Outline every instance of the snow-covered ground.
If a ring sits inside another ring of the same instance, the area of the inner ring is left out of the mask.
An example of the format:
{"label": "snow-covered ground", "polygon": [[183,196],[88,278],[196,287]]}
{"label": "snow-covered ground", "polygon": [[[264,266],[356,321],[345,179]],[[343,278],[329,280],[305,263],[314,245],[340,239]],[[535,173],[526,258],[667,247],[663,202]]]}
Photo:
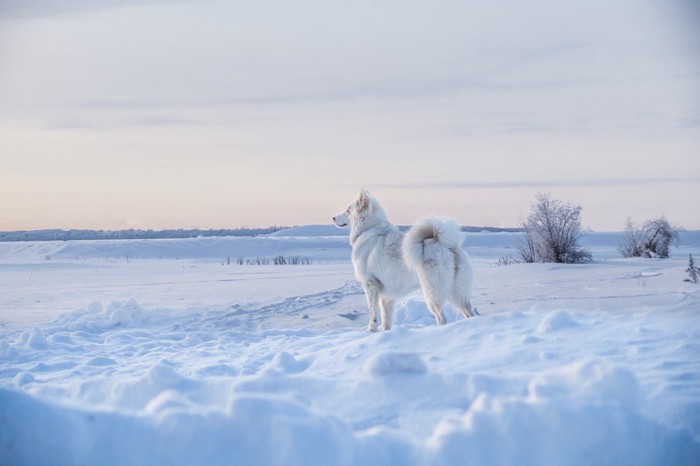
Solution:
{"label": "snow-covered ground", "polygon": [[[11,243],[0,243],[0,465],[80,464],[401,465],[425,464],[524,465],[700,465],[700,286],[683,282],[689,252],[700,260],[700,233],[685,232],[669,260],[621,259],[615,250],[618,234],[592,234],[587,238],[596,261],[585,265],[521,264],[495,267],[497,261],[511,252],[517,233],[466,234],[465,245],[475,262],[477,318],[466,320],[448,311],[449,325],[437,327],[418,293],[405,299],[398,308],[392,332],[366,333],[367,311],[360,287],[353,279],[347,237],[320,227],[306,227],[259,238]],[[237,260],[281,256],[310,258],[312,265],[238,265]]]}

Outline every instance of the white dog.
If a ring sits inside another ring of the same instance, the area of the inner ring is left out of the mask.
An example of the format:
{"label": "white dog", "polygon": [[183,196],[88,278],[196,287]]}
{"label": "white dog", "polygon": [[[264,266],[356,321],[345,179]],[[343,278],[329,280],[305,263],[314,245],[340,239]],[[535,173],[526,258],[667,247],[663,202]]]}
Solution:
{"label": "white dog", "polygon": [[405,235],[389,221],[378,201],[368,192],[362,188],[358,197],[343,213],[332,218],[337,227],[351,226],[350,243],[352,247],[352,260],[357,278],[363,285],[370,313],[369,331],[377,331],[377,308],[381,310],[382,330],[391,329],[395,300],[421,287],[429,310],[435,315],[438,325],[446,324],[442,308],[448,301],[467,317],[476,315],[471,306],[471,297],[473,286],[473,271],[468,255],[461,247],[462,237],[459,226],[453,221],[434,218],[424,219]]}

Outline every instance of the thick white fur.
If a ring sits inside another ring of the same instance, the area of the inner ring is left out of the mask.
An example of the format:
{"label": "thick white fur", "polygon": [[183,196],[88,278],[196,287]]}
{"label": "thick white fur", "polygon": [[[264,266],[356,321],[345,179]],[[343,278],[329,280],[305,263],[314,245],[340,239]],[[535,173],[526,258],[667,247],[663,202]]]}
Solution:
{"label": "thick white fur", "polygon": [[356,200],[343,213],[332,218],[338,227],[351,227],[350,240],[352,247],[352,260],[357,278],[363,285],[370,313],[369,331],[375,331],[378,323],[377,310],[381,313],[382,327],[385,331],[391,328],[395,301],[420,287],[430,310],[440,325],[446,322],[442,309],[445,303],[449,302],[461,311],[467,317],[473,316],[471,297],[473,285],[473,270],[468,256],[461,246],[462,237],[458,225],[453,221],[434,218],[427,218],[418,223],[405,235],[390,223],[379,202],[363,188]]}

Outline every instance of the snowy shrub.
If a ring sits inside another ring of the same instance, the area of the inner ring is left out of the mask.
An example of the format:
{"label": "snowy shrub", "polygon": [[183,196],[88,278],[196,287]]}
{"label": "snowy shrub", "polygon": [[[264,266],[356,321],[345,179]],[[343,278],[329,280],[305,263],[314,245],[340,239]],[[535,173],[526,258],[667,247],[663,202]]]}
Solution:
{"label": "snowy shrub", "polygon": [[257,257],[254,259],[247,259],[246,262],[247,265],[269,265],[270,263],[270,259],[268,258],[262,257]]}
{"label": "snowy shrub", "polygon": [[273,265],[310,265],[311,263],[310,258],[303,256],[285,256],[279,255],[272,259]]}
{"label": "snowy shrub", "polygon": [[694,265],[694,260],[692,254],[689,254],[689,264],[686,270],[689,274],[689,278],[685,279],[684,281],[696,284],[698,283],[698,274],[700,274],[700,268]]}
{"label": "snowy shrub", "polygon": [[677,226],[670,224],[663,216],[657,219],[648,220],[643,226],[643,230],[645,234],[645,254],[649,257],[669,258],[670,245],[678,245],[679,237]]}
{"label": "snowy shrub", "polygon": [[580,246],[580,241],[583,236],[580,220],[581,206],[555,199],[549,194],[537,194],[536,202],[532,205],[530,215],[520,224],[525,234],[517,249],[523,262],[583,263],[588,262],[592,259],[590,251]]}
{"label": "snowy shrub", "polygon": [[644,238],[642,230],[633,222],[631,218],[628,218],[626,223],[625,234],[618,243],[618,250],[624,258],[637,257],[642,257],[644,250]]}
{"label": "snowy shrub", "polygon": [[246,259],[240,256],[237,260],[237,264],[240,265],[244,264],[248,265],[310,265],[314,262],[309,257],[305,256],[287,256],[279,255],[272,258],[264,257],[257,257],[253,259]]}
{"label": "snowy shrub", "polygon": [[631,219],[628,219],[624,236],[618,245],[618,251],[625,257],[669,258],[670,246],[678,244],[679,239],[678,228],[670,223],[663,216],[656,219],[647,220],[641,228],[637,227]]}
{"label": "snowy shrub", "polygon": [[519,262],[511,255],[509,254],[507,255],[499,258],[496,264],[497,267],[506,266],[508,266]]}

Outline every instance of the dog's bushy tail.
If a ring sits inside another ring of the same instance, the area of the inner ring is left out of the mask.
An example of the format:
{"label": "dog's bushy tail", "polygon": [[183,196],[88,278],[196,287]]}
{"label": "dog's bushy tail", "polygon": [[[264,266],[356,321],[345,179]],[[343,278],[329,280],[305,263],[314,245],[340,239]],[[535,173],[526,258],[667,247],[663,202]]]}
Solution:
{"label": "dog's bushy tail", "polygon": [[416,268],[422,264],[427,260],[425,247],[428,242],[435,242],[453,251],[461,247],[463,237],[459,225],[452,220],[430,217],[422,220],[409,230],[403,241],[403,251],[406,262],[411,267]]}

